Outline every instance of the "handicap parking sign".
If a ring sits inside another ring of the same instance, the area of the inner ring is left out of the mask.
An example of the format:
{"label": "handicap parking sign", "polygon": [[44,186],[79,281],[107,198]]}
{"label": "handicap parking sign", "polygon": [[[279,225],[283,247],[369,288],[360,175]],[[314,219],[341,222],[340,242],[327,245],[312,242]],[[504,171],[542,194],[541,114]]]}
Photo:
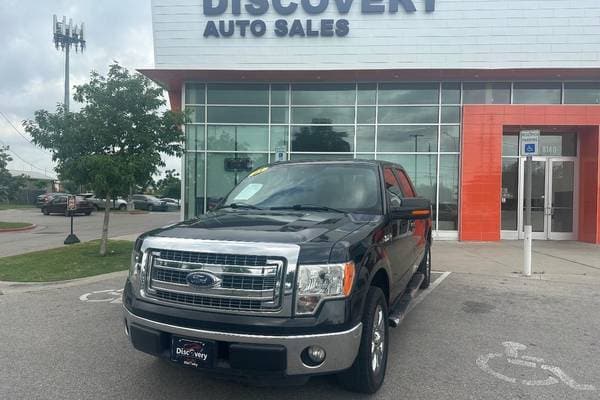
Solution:
{"label": "handicap parking sign", "polygon": [[526,144],[524,148],[525,151],[524,151],[526,155],[532,154],[536,154],[536,145],[533,143],[528,143],[530,144]]}
{"label": "handicap parking sign", "polygon": [[526,156],[537,155],[538,151],[540,130],[524,130],[520,132],[521,150],[521,154]]}

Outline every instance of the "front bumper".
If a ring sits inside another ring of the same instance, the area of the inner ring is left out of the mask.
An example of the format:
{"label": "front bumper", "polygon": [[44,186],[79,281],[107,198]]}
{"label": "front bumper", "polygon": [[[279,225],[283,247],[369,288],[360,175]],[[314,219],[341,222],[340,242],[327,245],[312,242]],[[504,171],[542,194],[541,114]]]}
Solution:
{"label": "front bumper", "polygon": [[[150,320],[136,315],[124,308],[124,314],[127,332],[135,348],[162,357],[168,358],[170,353],[171,335],[175,335],[195,339],[215,340],[225,351],[220,353],[218,367],[219,372],[241,372],[252,373],[252,361],[244,371],[237,371],[230,365],[228,357],[232,357],[232,352],[236,351],[237,345],[249,345],[243,350],[248,353],[248,348],[256,350],[257,359],[253,361],[258,365],[262,364],[259,357],[268,356],[270,349],[285,349],[284,353],[278,351],[279,357],[284,357],[280,367],[269,371],[286,375],[309,375],[327,373],[345,370],[351,367],[358,353],[363,328],[361,323],[346,331],[320,334],[276,336],[232,333],[183,327]],[[313,345],[317,345],[326,350],[326,357],[323,363],[317,366],[309,366],[303,362],[301,355],[305,348]],[[140,343],[141,339],[152,343]],[[140,337],[133,338],[137,333]],[[277,365],[276,361],[270,365]]]}

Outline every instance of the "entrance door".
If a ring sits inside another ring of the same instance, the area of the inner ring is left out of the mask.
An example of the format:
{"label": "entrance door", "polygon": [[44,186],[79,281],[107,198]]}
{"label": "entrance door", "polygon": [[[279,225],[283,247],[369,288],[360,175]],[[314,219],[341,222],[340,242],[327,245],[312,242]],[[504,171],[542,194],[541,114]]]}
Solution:
{"label": "entrance door", "polygon": [[[533,239],[542,240],[576,240],[576,211],[575,207],[576,201],[575,195],[577,192],[576,159],[569,157],[533,157],[532,166],[532,205],[531,210]],[[519,238],[523,239],[524,213],[525,208],[524,199],[524,189],[525,159],[522,158],[520,164],[520,195],[519,207],[521,211],[519,221]]]}

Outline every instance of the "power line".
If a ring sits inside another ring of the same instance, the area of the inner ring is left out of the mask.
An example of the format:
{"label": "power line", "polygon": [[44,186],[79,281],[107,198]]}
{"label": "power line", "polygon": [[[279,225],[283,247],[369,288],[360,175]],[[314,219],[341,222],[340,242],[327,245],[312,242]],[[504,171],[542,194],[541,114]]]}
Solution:
{"label": "power line", "polygon": [[19,131],[17,127],[11,122],[4,112],[0,110],[0,113],[3,117],[15,131],[16,132],[24,139],[33,146],[37,149],[46,153],[50,154],[49,152],[39,147],[31,141],[23,134]]}
{"label": "power line", "polygon": [[10,152],[20,160],[26,164],[32,167],[41,171],[44,171],[44,174],[47,175],[47,168],[41,168],[31,163],[26,160],[13,150],[7,144],[1,140],[0,139],[0,144],[4,145],[7,149]]}

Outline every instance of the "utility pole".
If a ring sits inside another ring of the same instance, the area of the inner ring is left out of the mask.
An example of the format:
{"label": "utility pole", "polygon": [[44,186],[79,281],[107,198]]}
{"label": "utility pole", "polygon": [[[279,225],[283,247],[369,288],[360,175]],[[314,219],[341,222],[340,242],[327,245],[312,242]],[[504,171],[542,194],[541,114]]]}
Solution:
{"label": "utility pole", "polygon": [[57,16],[53,15],[53,39],[56,49],[61,50],[65,52],[65,76],[64,99],[64,104],[65,112],[69,112],[69,102],[70,98],[69,91],[70,90],[69,77],[70,49],[73,45],[77,53],[80,49],[82,53],[86,46],[86,42],[84,38],[84,22],[79,26],[72,24],[72,19],[69,19],[68,25],[65,16],[63,16],[62,21],[58,21]]}

